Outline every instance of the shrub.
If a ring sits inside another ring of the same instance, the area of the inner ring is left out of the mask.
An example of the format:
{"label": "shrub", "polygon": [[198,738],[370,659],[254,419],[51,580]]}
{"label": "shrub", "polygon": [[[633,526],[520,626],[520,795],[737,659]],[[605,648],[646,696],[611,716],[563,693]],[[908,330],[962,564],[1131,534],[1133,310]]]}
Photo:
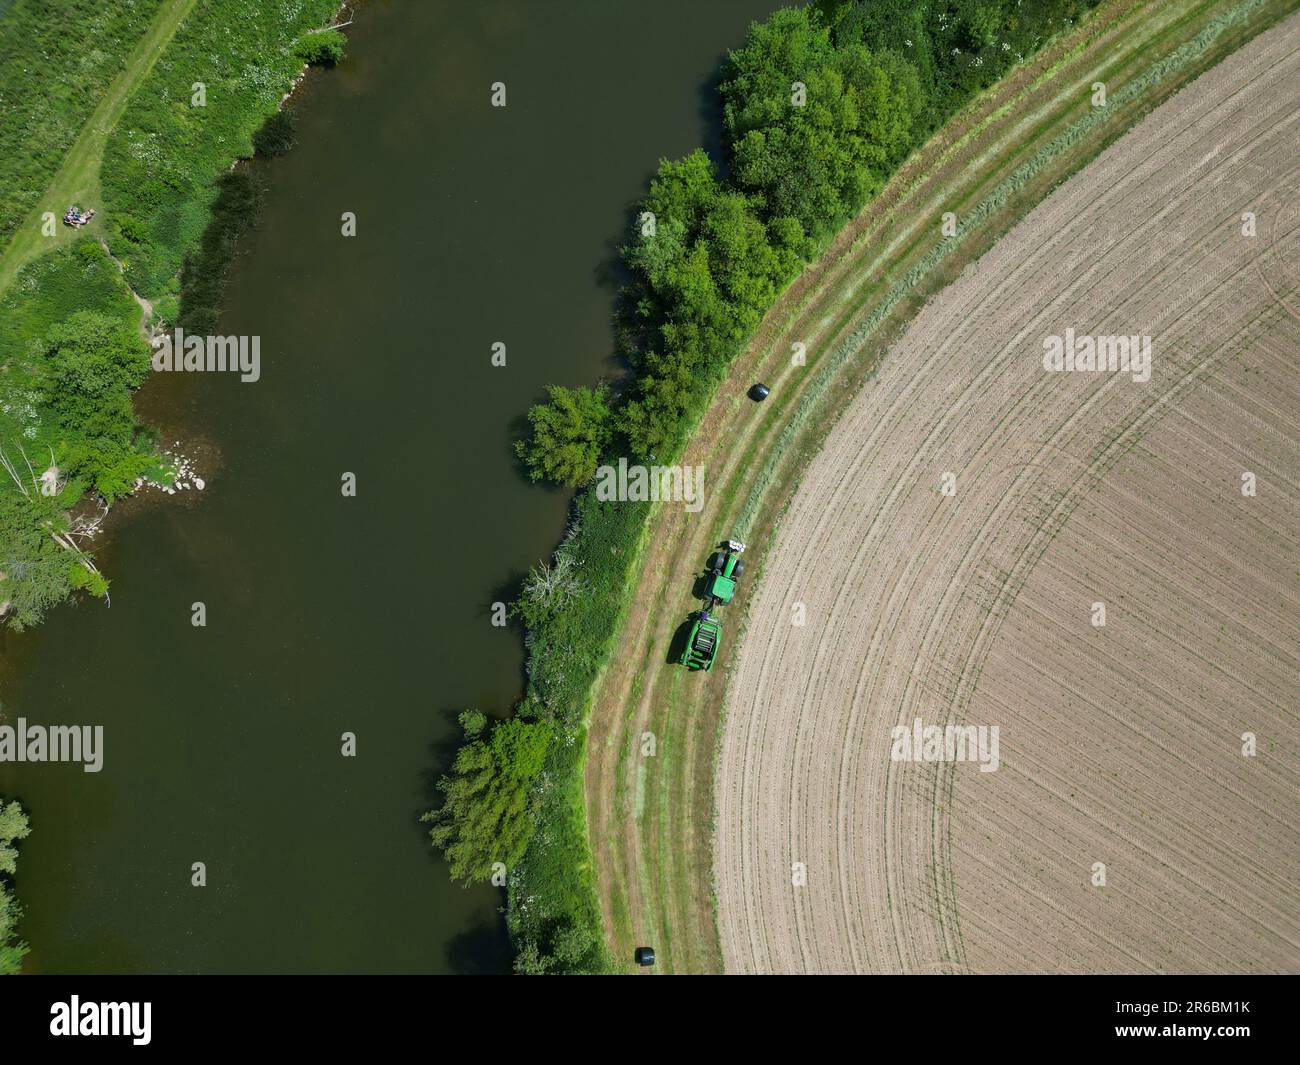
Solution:
{"label": "shrub", "polygon": [[343,60],[346,46],[346,38],[341,31],[334,29],[309,33],[300,38],[294,47],[294,54],[305,63],[316,65],[334,66]]}
{"label": "shrub", "polygon": [[443,849],[453,877],[469,883],[489,880],[496,862],[511,867],[519,860],[533,831],[529,797],[532,785],[542,768],[552,733],[548,722],[527,722],[518,718],[496,723],[487,741],[477,738],[482,726],[476,717],[462,722],[468,740],[458,751],[452,773],[438,782],[445,799],[442,807],[423,818],[433,824],[430,835],[434,845]]}
{"label": "shrub", "polygon": [[582,485],[594,477],[601,456],[612,439],[612,421],[606,387],[569,389],[551,384],[547,390],[549,402],[532,406],[528,414],[531,430],[531,438],[516,442],[516,451],[525,464],[533,481],[545,478],[572,487]]}

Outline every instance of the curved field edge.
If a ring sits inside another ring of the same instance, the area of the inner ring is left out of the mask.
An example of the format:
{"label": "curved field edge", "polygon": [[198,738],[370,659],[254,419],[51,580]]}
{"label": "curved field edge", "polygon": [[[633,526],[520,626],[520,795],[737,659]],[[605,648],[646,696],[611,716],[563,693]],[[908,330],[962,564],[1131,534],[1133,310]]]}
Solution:
{"label": "curved field edge", "polygon": [[[1126,4],[1102,5],[1086,23],[963,109],[916,157],[942,173],[947,160],[998,124],[1017,127],[1016,147],[1039,146],[1015,166],[999,169],[1000,186],[968,177],[966,199],[982,206],[963,219],[955,239],[922,251],[926,229],[932,237],[938,216],[927,209],[910,221],[921,237],[899,256],[907,284],[892,283],[890,310],[873,318],[852,344],[829,342],[880,304],[880,290],[857,300],[840,292],[852,283],[808,294],[797,280],[734,369],[696,434],[685,462],[720,455],[729,470],[694,529],[675,512],[658,510],[640,543],[640,571],[624,608],[618,641],[646,652],[612,664],[595,695],[587,776],[588,814],[596,850],[604,917],[615,957],[626,958],[634,944],[654,942],[667,970],[716,970],[720,965],[711,886],[712,773],[726,671],[685,683],[680,670],[664,669],[665,631],[646,620],[670,602],[690,603],[678,592],[714,542],[742,519],[754,540],[748,582],[761,577],[762,550],[806,462],[866,375],[885,342],[925,299],[988,246],[1055,183],[1085,164],[1151,108],[1241,43],[1291,11],[1294,4],[1188,4],[1145,12]],[[803,278],[843,259],[854,269],[891,208],[928,179],[910,162]],[[1013,103],[1052,87],[1076,101],[1028,135]],[[775,370],[776,388],[759,430],[743,399],[744,383]],[[1111,108],[1093,116],[1087,98],[1092,72],[1111,76]],[[817,337],[798,379],[789,371],[787,339]],[[1141,46],[1113,47],[1105,28],[1130,33],[1137,17],[1151,33]],[[639,736],[654,733],[661,753],[654,763],[638,758]],[[767,459],[755,469],[743,459],[761,449]],[[950,187],[944,205],[960,198]],[[891,220],[896,231],[908,220]]]}
{"label": "curved field edge", "polygon": [[[1296,21],[1291,19],[1204,77],[1053,198],[914,324],[813,466],[777,547],[782,580],[754,596],[755,642],[746,643],[719,775],[718,871],[729,963],[775,969],[963,969],[1230,971],[1295,965],[1297,930],[1279,886],[1294,881],[1295,830],[1281,827],[1296,783],[1287,708],[1295,683],[1294,536],[1278,533],[1294,515],[1294,331],[1284,329],[1284,291],[1260,283],[1295,244],[1294,179],[1285,127],[1297,74]],[[1157,334],[1159,361],[1150,390],[1037,375],[1032,338],[1060,323],[1115,315]],[[888,723],[910,721],[909,702],[929,718],[1002,722],[1004,774],[989,777],[890,765]],[[1076,862],[1103,856],[1123,873],[1106,893],[1090,889]],[[1271,263],[1237,227],[1244,205],[1270,221]],[[1251,468],[1270,484],[1269,505],[1235,502],[1237,470]],[[793,892],[777,856],[789,849],[818,873],[817,886]],[[1236,735],[1244,727],[1270,737],[1270,758],[1239,758]],[[787,589],[810,602],[807,634],[783,624]],[[1079,623],[1080,599],[1111,603],[1110,630]],[[939,501],[930,478],[949,466],[964,483],[957,502]],[[964,918],[958,925],[953,853],[962,861]],[[1065,528],[1088,492],[1086,514]],[[1158,419],[1161,432],[1134,447]],[[1043,567],[1035,563],[1062,531]]]}

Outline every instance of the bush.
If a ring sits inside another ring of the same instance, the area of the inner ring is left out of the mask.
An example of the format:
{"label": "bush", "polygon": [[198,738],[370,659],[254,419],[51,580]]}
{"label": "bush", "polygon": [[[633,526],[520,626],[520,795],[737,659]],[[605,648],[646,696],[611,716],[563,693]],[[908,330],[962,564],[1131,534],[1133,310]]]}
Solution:
{"label": "bush", "polygon": [[[767,22],[754,27],[744,47],[731,54],[721,91],[724,104],[724,124],[736,184],[760,199],[768,219],[792,217],[809,233],[824,239],[865,202],[911,147],[914,121],[925,103],[916,70],[908,61],[888,51],[874,55],[860,41],[834,45],[829,32],[810,9],[784,9]],[[804,85],[805,99],[801,106],[791,102],[794,84]]]}
{"label": "bush", "polygon": [[343,60],[346,46],[346,38],[340,30],[330,29],[304,35],[294,46],[295,55],[305,63],[334,67]]}
{"label": "bush", "polygon": [[469,883],[490,880],[497,862],[509,867],[518,862],[532,833],[533,821],[529,798],[532,786],[543,766],[551,736],[551,726],[544,722],[527,722],[518,718],[496,724],[487,741],[477,738],[484,724],[478,717],[462,715],[467,741],[458,752],[451,776],[444,776],[438,786],[445,796],[443,807],[423,818],[433,824],[430,834],[433,844],[443,850],[453,877]]}
{"label": "bush", "polygon": [[530,439],[516,442],[516,451],[527,467],[532,480],[548,479],[572,487],[584,484],[594,477],[601,457],[611,440],[613,432],[607,387],[569,389],[553,385],[548,387],[549,402],[532,406],[528,414],[532,432]]}

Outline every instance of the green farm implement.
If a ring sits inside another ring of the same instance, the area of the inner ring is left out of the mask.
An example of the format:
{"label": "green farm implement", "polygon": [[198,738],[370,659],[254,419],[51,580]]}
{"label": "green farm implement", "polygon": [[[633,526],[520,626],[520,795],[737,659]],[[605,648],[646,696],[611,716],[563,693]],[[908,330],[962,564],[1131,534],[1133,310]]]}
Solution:
{"label": "green farm implement", "polygon": [[681,660],[690,670],[711,670],[720,645],[721,635],[721,624],[705,610],[701,610],[694,618]]}

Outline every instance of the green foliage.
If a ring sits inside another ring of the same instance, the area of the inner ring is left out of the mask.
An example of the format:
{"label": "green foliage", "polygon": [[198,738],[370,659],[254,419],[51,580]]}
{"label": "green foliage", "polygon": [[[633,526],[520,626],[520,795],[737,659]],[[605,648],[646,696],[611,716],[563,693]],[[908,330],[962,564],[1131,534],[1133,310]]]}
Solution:
{"label": "green foliage", "polygon": [[720,183],[705,152],[699,150],[679,161],[662,160],[638,217],[653,220],[653,229],[641,224],[637,240],[622,251],[635,280],[626,299],[629,309],[625,324],[629,358],[639,375],[632,398],[619,413],[618,423],[636,456],[662,456],[676,450],[703,403],[780,290],[798,270],[807,245],[800,223],[789,218],[770,228],[759,218],[755,200]]}
{"label": "green foliage", "polygon": [[141,384],[150,369],[149,351],[137,333],[115,320],[93,311],[79,311],[47,333],[44,358],[48,366],[47,403],[66,427],[96,427],[103,423],[103,432],[129,436],[134,425],[128,413],[124,421],[118,418],[123,406],[129,406],[130,391]]}
{"label": "green foliage", "polygon": [[[278,107],[304,62],[294,47],[306,30],[324,23],[337,9],[336,0],[300,0],[293,4],[269,4],[254,0],[206,0],[184,19],[167,49],[131,99],[107,143],[101,176],[111,248],[128,262],[127,280],[144,295],[157,295],[178,270],[205,230],[208,206],[216,196],[215,179],[228,170],[231,160],[251,156],[253,134]],[[206,87],[206,106],[192,105],[192,85],[198,81]],[[131,219],[123,232],[121,218]]]}
{"label": "green foliage", "polygon": [[543,767],[552,732],[548,722],[527,722],[518,718],[496,724],[486,741],[476,738],[483,725],[472,717],[466,730],[467,741],[458,752],[451,775],[443,777],[438,786],[445,796],[442,808],[425,816],[433,825],[430,834],[433,844],[443,850],[454,878],[470,883],[490,879],[494,862],[512,866],[520,859],[534,828],[529,796],[531,787]]}
{"label": "green foliage", "polygon": [[459,723],[466,738],[471,739],[477,738],[487,726],[488,720],[485,714],[475,709],[462,711],[458,718]]}
{"label": "green foliage", "polygon": [[[0,604],[8,604],[3,620],[12,628],[22,629],[38,623],[47,610],[79,588],[103,596],[108,584],[53,538],[69,529],[68,511],[88,489],[110,500],[127,493],[152,461],[147,441],[141,441],[129,397],[148,369],[149,350],[137,331],[140,313],[115,266],[97,243],[88,239],[29,263],[0,301],[0,452],[20,475],[21,488],[7,472],[0,471]],[[54,496],[43,495],[34,480],[50,465],[57,466],[62,489]]]}
{"label": "green foliage", "polygon": [[15,800],[6,804],[0,800],[0,874],[13,875],[16,871],[17,852],[15,846],[16,842],[26,837],[30,830],[27,818],[20,805]]}
{"label": "green foliage", "polygon": [[[809,7],[781,9],[765,22],[753,24],[744,45],[729,55],[720,87],[728,177],[722,180],[704,151],[662,163],[637,214],[636,239],[621,251],[633,279],[625,295],[620,323],[621,348],[636,375],[613,419],[632,456],[668,461],[679,451],[727,369],[782,290],[842,224],[877,191],[916,145],[973,95],[1088,9],[1094,0],[961,0],[939,3],[893,0],[826,1]],[[558,475],[543,462],[532,462],[530,473],[575,486],[586,477]]]}
{"label": "green foliage", "polygon": [[143,381],[150,368],[149,351],[135,330],[97,312],[81,311],[49,331],[41,356],[45,369],[43,405],[53,413],[64,447],[64,464],[69,475],[84,478],[108,503],[130,491],[136,478],[148,469],[152,456],[136,446],[136,423],[131,406],[131,393]]}
{"label": "green foliage", "polygon": [[[732,53],[721,89],[724,105],[724,128],[732,155],[735,184],[760,199],[769,218],[794,217],[807,232],[824,238],[866,201],[911,147],[914,121],[923,104],[919,80],[912,65],[894,53],[872,54],[860,41],[833,45],[830,32],[810,9],[782,9],[766,23],[754,26],[744,47]],[[804,102],[797,102],[791,87],[804,86]]]}
{"label": "green foliage", "polygon": [[[558,738],[550,746],[535,809],[537,829],[520,862],[511,868],[507,922],[517,947],[519,972],[602,972],[611,967],[604,946],[602,922],[590,860],[580,857],[589,854],[583,784],[588,696],[609,654],[620,620],[624,592],[650,505],[632,502],[601,502],[589,491],[575,499],[575,521],[549,569],[558,573],[561,588],[572,574],[582,574],[577,594],[551,593],[528,614],[528,691],[520,712],[554,722]],[[526,581],[524,599],[539,597]]]}
{"label": "green foliage", "polygon": [[173,326],[179,322],[179,316],[180,304],[178,295],[169,293],[156,300],[153,305],[154,317],[153,321],[155,326],[162,328]]}
{"label": "green foliage", "polygon": [[294,46],[294,53],[304,63],[327,66],[334,66],[343,60],[346,47],[346,37],[340,30],[330,29],[304,35]]}
{"label": "green foliage", "polygon": [[5,118],[0,124],[0,248],[5,244],[49,184],[78,133],[115,78],[125,67],[125,59],[159,9],[161,0],[135,0],[107,3],[102,0],[17,0],[11,6],[0,4],[0,112]]}
{"label": "green foliage", "polygon": [[837,46],[860,41],[874,52],[890,51],[905,58],[916,71],[924,107],[917,132],[921,136],[929,133],[976,93],[999,79],[1010,68],[1040,48],[1048,38],[1064,30],[1095,4],[1096,0],[861,0],[839,6],[825,17]]}
{"label": "green foliage", "polygon": [[[34,338],[44,338],[49,330],[79,310],[91,310],[112,317],[125,324],[138,325],[141,311],[131,298],[116,266],[97,242],[90,238],[84,238],[71,247],[44,255],[27,265],[0,298],[0,366],[9,366],[0,376],[0,397],[12,394],[13,378]],[[0,435],[4,435],[4,422],[0,419]]]}
{"label": "green foliage", "polygon": [[532,406],[528,414],[531,430],[530,439],[516,441],[516,451],[526,465],[533,480],[545,478],[573,487],[586,483],[594,476],[601,456],[612,438],[613,428],[606,387],[568,389],[561,386],[548,386],[549,402]]}
{"label": "green foliage", "polygon": [[582,973],[591,969],[593,958],[598,957],[603,950],[598,929],[568,920],[555,922],[541,942],[531,939],[524,941],[517,955],[514,966],[515,972],[521,975],[540,975]]}
{"label": "green foliage", "polygon": [[5,803],[0,799],[0,975],[17,974],[27,950],[27,945],[17,938],[16,928],[22,910],[14,896],[8,880],[16,871],[17,854],[16,843],[29,835],[30,829],[25,813],[16,801]]}

